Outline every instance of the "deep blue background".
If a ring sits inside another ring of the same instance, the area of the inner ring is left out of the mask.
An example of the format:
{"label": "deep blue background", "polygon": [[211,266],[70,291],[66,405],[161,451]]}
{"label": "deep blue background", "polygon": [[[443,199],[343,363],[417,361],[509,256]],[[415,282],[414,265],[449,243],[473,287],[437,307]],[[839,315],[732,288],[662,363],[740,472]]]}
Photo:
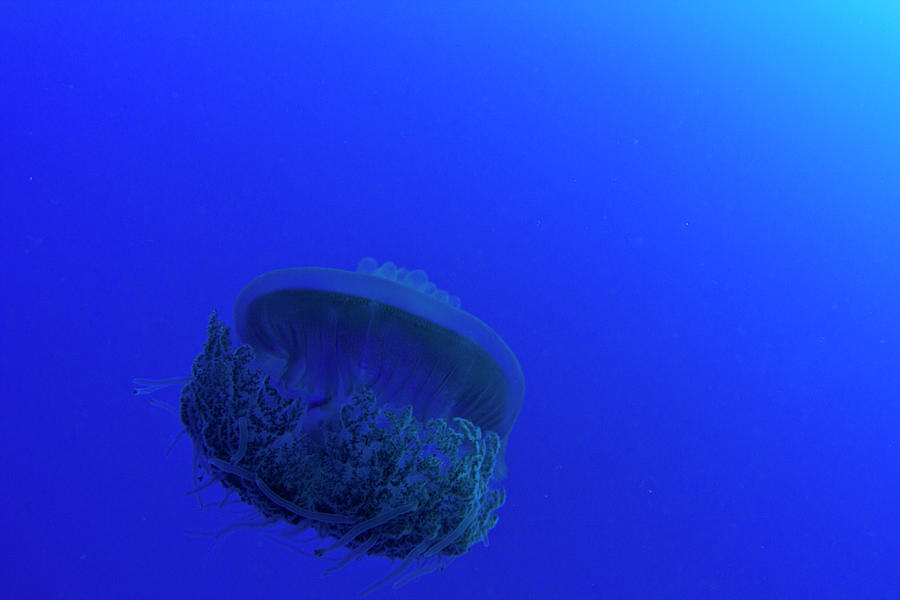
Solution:
{"label": "deep blue background", "polygon": [[0,223],[2,251],[2,417],[0,421],[0,592],[8,598],[349,598],[387,571],[383,560],[357,562],[329,579],[318,576],[328,563],[296,555],[255,531],[239,531],[215,544],[184,531],[217,527],[217,515],[199,510],[190,490],[190,443],[164,454],[178,420],[129,393],[132,376],[162,377],[188,373],[212,308],[229,316],[235,294],[253,277],[272,268],[311,265],[351,268],[365,254],[422,269],[500,333],[519,356],[527,382],[525,406],[509,444],[508,500],[490,544],[384,598],[900,598],[900,278],[900,8],[892,3],[772,3],[523,3],[428,2],[218,3],[4,3],[0,9]]}

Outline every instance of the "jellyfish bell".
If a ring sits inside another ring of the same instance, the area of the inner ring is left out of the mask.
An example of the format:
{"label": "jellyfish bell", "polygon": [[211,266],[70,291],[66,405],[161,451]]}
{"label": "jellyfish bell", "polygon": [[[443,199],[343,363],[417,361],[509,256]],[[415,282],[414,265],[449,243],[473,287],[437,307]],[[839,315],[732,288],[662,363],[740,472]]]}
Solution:
{"label": "jellyfish bell", "polygon": [[399,408],[409,405],[418,419],[464,417],[485,430],[495,431],[505,443],[520,410],[524,393],[524,380],[517,358],[501,338],[485,323],[460,308],[460,300],[437,288],[422,270],[405,270],[388,261],[379,267],[373,258],[364,258],[355,272],[326,268],[295,268],[272,271],[256,278],[241,291],[233,308],[237,338],[252,347],[263,370],[273,377],[280,391],[310,394],[310,412],[332,413],[340,408],[341,400],[362,389],[370,389],[381,402]]}

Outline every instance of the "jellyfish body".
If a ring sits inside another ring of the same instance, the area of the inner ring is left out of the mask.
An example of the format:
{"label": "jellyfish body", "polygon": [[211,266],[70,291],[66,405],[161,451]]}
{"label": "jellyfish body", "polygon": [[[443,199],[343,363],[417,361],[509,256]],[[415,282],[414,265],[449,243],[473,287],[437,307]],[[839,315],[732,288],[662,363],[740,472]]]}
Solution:
{"label": "jellyfish body", "polygon": [[485,543],[506,495],[498,484],[504,445],[520,408],[524,386],[516,356],[488,326],[459,308],[459,301],[429,283],[423,271],[408,271],[364,258],[357,272],[310,268],[275,271],[255,279],[240,294],[235,305],[235,327],[243,346],[233,347],[229,329],[214,314],[210,321],[205,346],[181,395],[181,418],[194,444],[200,473],[236,492],[268,522],[280,522],[294,529],[314,529],[324,545],[316,553],[345,549],[340,565],[366,554],[401,560],[385,580],[400,584],[442,565],[480,541]]}

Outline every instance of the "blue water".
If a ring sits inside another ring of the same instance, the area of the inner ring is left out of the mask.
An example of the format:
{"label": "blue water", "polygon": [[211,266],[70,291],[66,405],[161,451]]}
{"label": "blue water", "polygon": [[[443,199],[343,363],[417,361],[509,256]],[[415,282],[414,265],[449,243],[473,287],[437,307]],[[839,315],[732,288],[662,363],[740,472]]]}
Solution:
{"label": "blue water", "polygon": [[[501,334],[523,363],[526,402],[508,445],[507,501],[487,548],[478,545],[446,569],[375,598],[868,598],[900,598],[900,72],[900,11],[895,3],[492,3],[452,2],[108,3],[25,3],[0,6],[0,245],[2,256],[0,475],[0,592],[4,598],[349,598],[386,573],[386,561],[367,559],[322,579],[329,562],[296,554],[257,530],[237,531],[217,541],[195,533],[222,527],[221,516],[192,497],[190,442],[165,449],[181,428],[176,417],[130,394],[131,378],[185,375],[203,342],[207,317],[214,308],[229,319],[234,297],[252,277],[274,268],[311,265],[352,269],[366,255],[420,269]],[[177,389],[155,397],[177,403]]]}

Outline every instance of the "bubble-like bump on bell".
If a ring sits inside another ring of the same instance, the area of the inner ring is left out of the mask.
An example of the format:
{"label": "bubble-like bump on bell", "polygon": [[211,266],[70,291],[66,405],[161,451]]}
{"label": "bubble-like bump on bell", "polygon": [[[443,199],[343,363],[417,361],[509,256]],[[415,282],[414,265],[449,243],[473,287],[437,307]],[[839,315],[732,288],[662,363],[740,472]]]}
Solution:
{"label": "bubble-like bump on bell", "polygon": [[378,263],[374,258],[370,257],[365,257],[358,262],[357,271],[358,272],[369,275],[373,275],[378,268]]}
{"label": "bubble-like bump on bell", "polygon": [[424,270],[418,269],[407,272],[401,283],[420,292],[424,292],[425,287],[428,283],[427,275]]}
{"label": "bubble-like bump on bell", "polygon": [[396,281],[398,269],[394,262],[389,261],[385,261],[377,271],[377,275],[385,279],[392,281]]}

